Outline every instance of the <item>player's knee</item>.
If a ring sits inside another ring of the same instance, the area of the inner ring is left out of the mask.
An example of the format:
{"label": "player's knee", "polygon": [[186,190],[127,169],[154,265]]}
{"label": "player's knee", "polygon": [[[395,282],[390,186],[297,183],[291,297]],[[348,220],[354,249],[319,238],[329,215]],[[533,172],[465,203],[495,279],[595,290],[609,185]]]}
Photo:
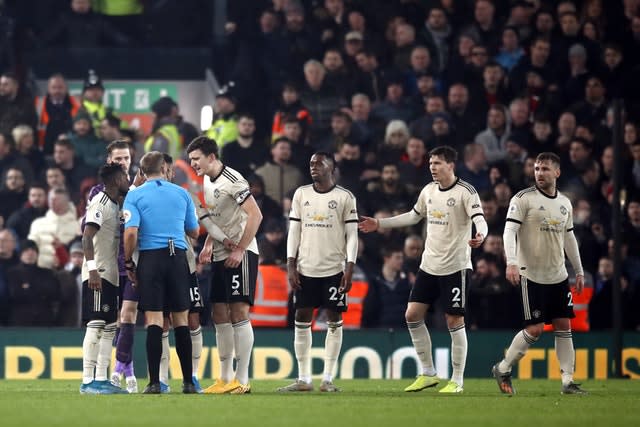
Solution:
{"label": "player's knee", "polygon": [[190,330],[196,330],[199,326],[200,328],[200,317],[199,313],[190,313],[188,319],[188,325]]}
{"label": "player's knee", "polygon": [[297,309],[295,313],[295,321],[298,322],[309,323],[312,321],[313,315],[313,309]]}
{"label": "player's knee", "polygon": [[534,325],[530,325],[526,327],[526,330],[528,334],[536,338],[540,337],[542,334],[544,330],[544,325],[542,324],[536,324]]}

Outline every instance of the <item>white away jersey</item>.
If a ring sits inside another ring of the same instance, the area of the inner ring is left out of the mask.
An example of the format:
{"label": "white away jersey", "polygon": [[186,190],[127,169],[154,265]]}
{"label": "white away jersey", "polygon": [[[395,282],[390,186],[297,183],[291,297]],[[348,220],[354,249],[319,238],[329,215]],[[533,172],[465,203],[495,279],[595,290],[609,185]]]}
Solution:
{"label": "white away jersey", "polygon": [[451,274],[460,270],[472,268],[471,257],[471,248],[467,243],[471,239],[472,227],[472,219],[476,216],[484,216],[479,195],[473,186],[458,178],[455,183],[448,188],[442,190],[436,182],[429,183],[423,188],[413,209],[419,215],[427,219],[427,233],[424,251],[422,257],[420,268],[428,273],[441,276]]}
{"label": "white away jersey", "polygon": [[[117,202],[113,201],[107,194],[102,191],[95,195],[90,201],[86,211],[86,226],[91,225],[99,229],[93,238],[94,252],[94,256],[100,277],[108,281],[115,286],[119,286],[119,272],[117,259],[119,250],[121,218],[120,207]],[[83,263],[81,275],[83,281],[89,280],[89,272],[86,265],[86,257]]]}
{"label": "white away jersey", "polygon": [[[205,174],[203,186],[205,203],[213,221],[225,234],[228,238],[235,242],[239,242],[243,234],[247,220],[248,214],[243,210],[241,205],[251,196],[248,183],[240,173],[224,165],[221,173],[213,180]],[[213,261],[219,261],[226,259],[230,253],[219,241],[213,248]],[[258,247],[255,237],[246,249],[258,255]]]}
{"label": "white away jersey", "polygon": [[564,238],[566,232],[573,230],[572,209],[571,203],[568,198],[559,192],[553,197],[548,196],[534,186],[518,192],[511,200],[506,220],[520,224],[520,228],[517,234],[517,255],[519,271],[521,275],[535,282],[542,284],[557,284],[566,279],[568,275],[565,265]]}
{"label": "white away jersey", "polygon": [[346,259],[346,223],[358,222],[356,199],[352,193],[340,186],[335,186],[327,192],[322,193],[315,190],[312,184],[297,188],[293,198],[290,214],[290,221],[300,221],[300,240],[297,257],[298,270],[302,275],[310,277],[325,277],[334,275],[344,270]]}

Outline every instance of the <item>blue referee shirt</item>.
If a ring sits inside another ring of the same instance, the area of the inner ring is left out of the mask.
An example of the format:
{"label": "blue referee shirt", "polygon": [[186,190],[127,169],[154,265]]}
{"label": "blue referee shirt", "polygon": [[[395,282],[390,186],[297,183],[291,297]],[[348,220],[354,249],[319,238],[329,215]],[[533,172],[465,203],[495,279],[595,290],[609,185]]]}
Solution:
{"label": "blue referee shirt", "polygon": [[167,248],[169,239],[173,239],[175,247],[187,250],[184,231],[197,229],[199,225],[195,211],[195,205],[186,190],[179,186],[162,179],[151,179],[139,187],[129,191],[124,201],[123,214],[125,222],[125,228],[138,227],[138,246],[141,251],[148,250]]}

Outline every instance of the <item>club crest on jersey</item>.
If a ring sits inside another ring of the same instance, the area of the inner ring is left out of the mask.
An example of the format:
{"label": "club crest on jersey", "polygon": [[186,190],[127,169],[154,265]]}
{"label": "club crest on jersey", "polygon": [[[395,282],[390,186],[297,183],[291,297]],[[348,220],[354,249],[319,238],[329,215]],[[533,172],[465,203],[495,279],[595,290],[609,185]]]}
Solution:
{"label": "club crest on jersey", "polygon": [[335,200],[331,200],[328,204],[328,208],[331,209],[336,209],[337,207],[337,202]]}
{"label": "club crest on jersey", "polygon": [[560,209],[560,211],[562,215],[566,215],[568,211],[567,210],[564,206],[561,206]]}
{"label": "club crest on jersey", "polygon": [[111,307],[107,304],[104,304],[102,307],[102,311],[105,313],[109,312],[110,308]]}
{"label": "club crest on jersey", "polygon": [[447,205],[447,206],[451,207],[455,206],[455,199],[453,198],[449,198],[446,203]]}
{"label": "club crest on jersey", "polygon": [[213,193],[214,198],[219,198],[220,194],[220,193],[219,189],[215,189]]}
{"label": "club crest on jersey", "polygon": [[541,315],[542,314],[540,310],[534,310],[532,314],[534,318],[539,318]]}

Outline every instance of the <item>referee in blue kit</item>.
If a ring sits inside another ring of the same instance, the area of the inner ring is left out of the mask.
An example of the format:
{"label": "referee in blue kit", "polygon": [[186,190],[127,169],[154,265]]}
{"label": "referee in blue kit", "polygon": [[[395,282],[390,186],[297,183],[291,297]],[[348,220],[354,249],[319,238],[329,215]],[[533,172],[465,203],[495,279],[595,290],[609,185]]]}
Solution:
{"label": "referee in blue kit", "polygon": [[[159,368],[162,350],[163,309],[167,307],[171,311],[177,352],[181,365],[183,377],[183,393],[197,393],[192,381],[192,352],[190,334],[188,327],[188,311],[190,307],[190,278],[186,255],[185,232],[189,237],[197,238],[199,226],[191,196],[182,188],[165,180],[166,165],[162,152],[152,151],[143,156],[139,166],[146,179],[144,184],[128,193],[124,202],[123,214],[125,223],[124,241],[125,265],[130,279],[138,287],[140,299],[139,306],[144,313],[147,330],[146,348],[150,383],[142,393],[160,394]],[[132,260],[135,248],[139,249],[138,265]]]}

